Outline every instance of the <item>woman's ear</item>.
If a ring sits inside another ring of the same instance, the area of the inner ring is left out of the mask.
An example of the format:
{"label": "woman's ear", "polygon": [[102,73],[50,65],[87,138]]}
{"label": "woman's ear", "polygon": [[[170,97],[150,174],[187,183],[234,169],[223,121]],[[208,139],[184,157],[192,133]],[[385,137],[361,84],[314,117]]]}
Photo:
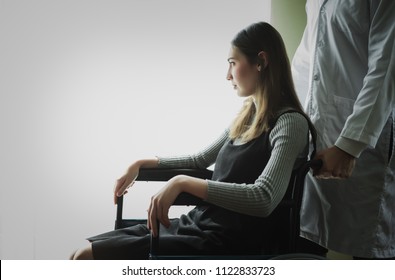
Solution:
{"label": "woman's ear", "polygon": [[258,53],[259,60],[258,67],[258,71],[262,71],[261,70],[266,68],[268,64],[268,56],[266,52],[262,51]]}

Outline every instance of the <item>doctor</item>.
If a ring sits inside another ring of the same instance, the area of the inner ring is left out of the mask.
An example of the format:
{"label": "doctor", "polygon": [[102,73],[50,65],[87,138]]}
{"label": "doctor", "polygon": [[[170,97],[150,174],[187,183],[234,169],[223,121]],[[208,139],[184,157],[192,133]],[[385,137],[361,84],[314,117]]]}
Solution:
{"label": "doctor", "polygon": [[308,0],[306,5],[307,25],[301,42],[293,59],[293,75],[298,95],[306,97],[305,109],[318,130],[317,157],[324,160],[323,168],[307,178],[304,202],[301,214],[301,236],[327,248],[359,258],[395,258],[395,160],[393,154],[393,142],[395,91],[395,0]]}

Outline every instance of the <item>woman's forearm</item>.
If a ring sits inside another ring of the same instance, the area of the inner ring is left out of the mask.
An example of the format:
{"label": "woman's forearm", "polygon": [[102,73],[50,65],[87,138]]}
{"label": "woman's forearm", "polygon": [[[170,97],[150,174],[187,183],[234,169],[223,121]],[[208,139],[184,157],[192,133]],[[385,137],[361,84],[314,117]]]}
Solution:
{"label": "woman's forearm", "polygon": [[189,176],[183,175],[178,175],[172,179],[179,189],[179,192],[185,192],[200,198],[203,199],[207,199],[207,196],[208,184],[206,180]]}
{"label": "woman's forearm", "polygon": [[129,169],[138,167],[137,168],[139,169],[142,168],[157,168],[159,163],[159,162],[158,158],[151,158],[149,159],[142,159],[138,160],[132,164],[129,168]]}

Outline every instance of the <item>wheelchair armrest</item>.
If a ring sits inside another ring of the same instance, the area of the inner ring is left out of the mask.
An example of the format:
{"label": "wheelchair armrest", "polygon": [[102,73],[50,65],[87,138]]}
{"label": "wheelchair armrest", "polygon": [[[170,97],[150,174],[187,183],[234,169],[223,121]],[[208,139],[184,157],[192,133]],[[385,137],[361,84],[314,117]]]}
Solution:
{"label": "wheelchair armrest", "polygon": [[[135,181],[165,181],[169,180],[175,176],[180,175],[185,175],[197,178],[208,179],[212,177],[212,171],[207,169],[181,169],[159,168],[152,169],[140,169],[139,175]],[[187,193],[181,193],[177,198],[173,204],[174,205],[197,205],[204,204],[203,200],[192,195]]]}
{"label": "wheelchair armrest", "polygon": [[[213,171],[206,169],[181,169],[159,168],[148,168],[146,169],[140,169],[138,177],[137,176],[136,181],[143,181],[154,182],[167,181],[175,176],[180,175],[186,175],[198,178],[204,179],[208,179],[212,177]],[[181,193],[176,200],[173,205],[191,205],[204,204],[205,202],[201,199],[189,194],[185,193]],[[122,221],[123,203],[123,196],[119,196],[117,200],[116,227],[118,227]]]}
{"label": "wheelchair armrest", "polygon": [[178,195],[176,199],[173,203],[173,205],[185,206],[198,205],[208,205],[209,203],[200,198],[195,196],[188,193],[183,192]]}
{"label": "wheelchair armrest", "polygon": [[185,175],[189,176],[203,179],[207,179],[211,178],[213,171],[206,169],[183,169],[161,168],[148,168],[146,169],[140,169],[138,177],[137,176],[136,181],[167,181],[175,176],[180,175]]}

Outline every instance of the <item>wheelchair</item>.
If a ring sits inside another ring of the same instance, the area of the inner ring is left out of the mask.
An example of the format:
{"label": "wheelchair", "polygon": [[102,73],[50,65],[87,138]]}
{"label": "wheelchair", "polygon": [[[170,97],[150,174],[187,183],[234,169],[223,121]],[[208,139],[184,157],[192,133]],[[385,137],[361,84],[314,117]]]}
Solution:
{"label": "wheelchair", "polygon": [[[160,231],[156,238],[151,235],[150,244],[150,253],[149,258],[154,260],[161,259],[326,259],[322,256],[301,252],[299,235],[300,227],[300,212],[302,201],[305,176],[311,168],[320,168],[322,164],[322,160],[308,160],[306,159],[293,170],[286,192],[280,203],[272,213],[267,218],[271,225],[266,236],[262,237],[267,241],[261,249],[261,254],[253,255],[169,255],[161,254],[160,247]],[[203,179],[210,179],[212,175],[212,171],[207,169],[175,169],[155,168],[153,169],[141,169],[136,181],[156,182],[167,181],[177,175],[186,175]],[[115,225],[115,229],[125,228],[140,223],[145,223],[145,220],[139,219],[127,219],[123,218],[123,196],[118,198],[117,205]],[[189,206],[207,204],[205,201],[192,195],[185,193],[181,193],[172,205],[178,205]]]}

